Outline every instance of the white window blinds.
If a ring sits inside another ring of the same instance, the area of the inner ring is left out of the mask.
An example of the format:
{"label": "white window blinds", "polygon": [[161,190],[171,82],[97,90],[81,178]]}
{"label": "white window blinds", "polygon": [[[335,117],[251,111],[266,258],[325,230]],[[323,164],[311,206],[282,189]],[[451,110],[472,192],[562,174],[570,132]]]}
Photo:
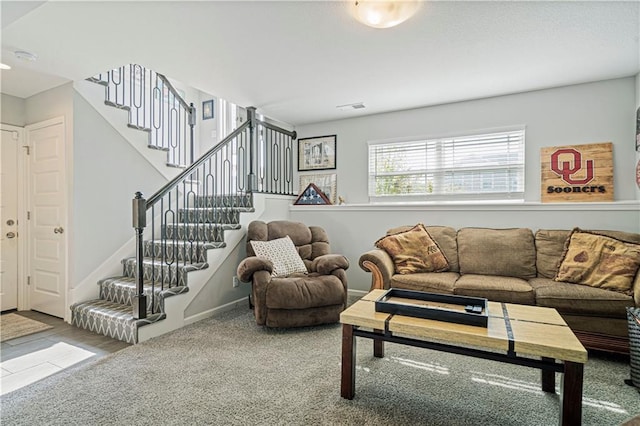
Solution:
{"label": "white window blinds", "polygon": [[369,196],[372,201],[410,200],[415,201],[431,200],[498,199],[524,199],[524,129],[511,131],[454,137],[397,142],[369,143]]}

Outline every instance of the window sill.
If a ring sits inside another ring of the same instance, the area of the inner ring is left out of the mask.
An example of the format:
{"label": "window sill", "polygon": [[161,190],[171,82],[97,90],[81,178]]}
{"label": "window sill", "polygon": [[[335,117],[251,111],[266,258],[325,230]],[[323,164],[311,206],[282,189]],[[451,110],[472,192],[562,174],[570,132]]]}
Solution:
{"label": "window sill", "polygon": [[477,211],[600,211],[640,211],[640,200],[625,201],[582,203],[549,203],[514,201],[467,201],[463,202],[459,201],[422,202],[418,203],[386,203],[327,205],[290,205],[290,211],[320,210],[371,211],[410,211],[441,210],[458,211],[456,210]]}

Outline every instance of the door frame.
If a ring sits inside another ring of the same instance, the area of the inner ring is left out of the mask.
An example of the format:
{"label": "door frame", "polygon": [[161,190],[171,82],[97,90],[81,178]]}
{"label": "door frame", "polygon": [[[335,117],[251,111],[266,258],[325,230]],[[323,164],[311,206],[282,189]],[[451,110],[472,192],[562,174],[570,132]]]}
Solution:
{"label": "door frame", "polygon": [[27,182],[28,174],[28,159],[25,138],[25,128],[0,122],[1,129],[10,132],[15,132],[18,134],[17,143],[18,148],[17,177],[16,189],[17,193],[17,215],[16,215],[18,239],[17,244],[17,310],[29,310],[28,294],[26,285],[29,239],[27,221],[27,195],[28,186]]}
{"label": "door frame", "polygon": [[[31,147],[30,132],[55,125],[62,125],[65,150],[64,158],[65,164],[63,188],[65,188],[65,198],[63,202],[65,209],[63,223],[60,225],[67,231],[60,235],[64,240],[65,247],[64,252],[65,260],[64,269],[65,279],[66,283],[64,287],[64,305],[68,306],[70,286],[69,285],[69,257],[70,253],[69,242],[69,187],[68,183],[69,175],[68,171],[69,167],[69,150],[67,132],[64,116],[59,116],[54,118],[31,124],[25,126],[24,145],[26,153]],[[29,299],[29,287],[27,284],[27,277],[31,268],[29,252],[32,237],[28,232],[29,227],[24,219],[25,232],[27,235],[27,242],[24,246],[24,267],[22,277],[22,289],[19,288],[19,299],[21,292],[24,302],[24,310],[31,310],[31,302]],[[31,211],[32,207],[30,204],[31,198],[30,190],[32,182],[32,178],[30,166],[30,156],[24,155],[24,162],[25,176],[22,193],[24,198],[24,216],[25,220],[27,216],[27,211]],[[63,320],[70,323],[70,313],[68,309],[65,309]],[[20,299],[18,308],[20,311]]]}

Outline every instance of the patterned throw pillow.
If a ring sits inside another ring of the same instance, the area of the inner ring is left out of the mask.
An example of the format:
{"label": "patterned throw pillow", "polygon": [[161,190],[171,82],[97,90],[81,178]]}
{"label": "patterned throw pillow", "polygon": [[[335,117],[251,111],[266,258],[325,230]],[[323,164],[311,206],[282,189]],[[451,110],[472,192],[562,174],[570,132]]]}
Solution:
{"label": "patterned throw pillow", "polygon": [[447,271],[449,267],[448,261],[434,240],[431,238],[423,224],[417,224],[411,229],[386,236],[376,241],[375,246],[384,250],[390,255],[394,262],[396,273],[401,274],[409,274],[423,272],[438,272]]}
{"label": "patterned throw pillow", "polygon": [[640,245],[622,241],[609,237],[575,229],[567,240],[563,257],[554,280],[587,285],[608,290],[616,291],[631,295],[633,280],[640,267]]}
{"label": "patterned throw pillow", "polygon": [[273,263],[273,268],[272,277],[285,277],[295,273],[308,273],[307,269],[303,261],[299,255],[294,244],[289,236],[268,241],[250,241],[251,245],[256,255],[257,256],[266,258]]}

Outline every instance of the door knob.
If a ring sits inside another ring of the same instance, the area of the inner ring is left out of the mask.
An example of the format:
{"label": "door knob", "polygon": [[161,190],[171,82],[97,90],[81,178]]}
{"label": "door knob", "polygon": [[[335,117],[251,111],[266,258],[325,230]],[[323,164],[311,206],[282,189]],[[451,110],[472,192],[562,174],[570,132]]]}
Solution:
{"label": "door knob", "polygon": [[7,238],[11,239],[16,237],[16,233],[12,232],[8,232],[6,235]]}
{"label": "door knob", "polygon": [[65,230],[61,227],[58,227],[54,228],[54,233],[58,234],[56,233],[62,234],[64,231]]}
{"label": "door knob", "polygon": [[15,220],[10,219],[6,221],[6,224],[9,226],[13,226],[15,222],[13,221]]}

